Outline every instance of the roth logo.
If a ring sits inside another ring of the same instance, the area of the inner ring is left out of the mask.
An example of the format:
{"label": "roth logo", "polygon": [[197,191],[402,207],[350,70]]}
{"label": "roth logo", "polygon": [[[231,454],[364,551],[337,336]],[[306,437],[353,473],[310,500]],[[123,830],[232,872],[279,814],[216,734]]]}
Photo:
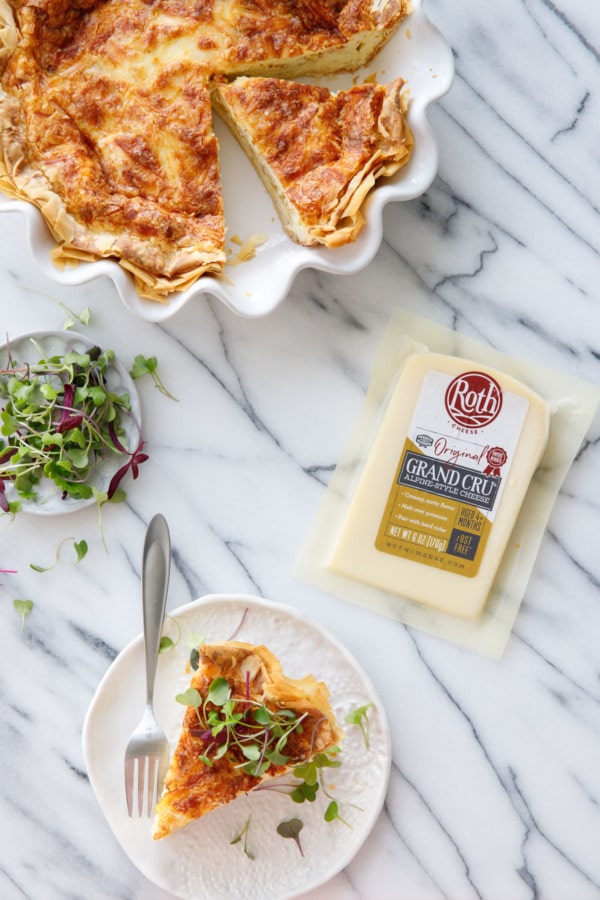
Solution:
{"label": "roth logo", "polygon": [[496,419],[502,407],[502,391],[497,381],[488,375],[481,372],[472,371],[459,375],[450,382],[445,394],[445,404],[448,415],[457,424],[465,428],[473,429],[487,426]]}

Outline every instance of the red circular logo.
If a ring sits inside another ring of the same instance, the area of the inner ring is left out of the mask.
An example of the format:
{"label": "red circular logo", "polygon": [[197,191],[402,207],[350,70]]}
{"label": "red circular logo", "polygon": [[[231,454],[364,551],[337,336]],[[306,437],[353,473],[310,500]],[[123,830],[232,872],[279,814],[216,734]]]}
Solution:
{"label": "red circular logo", "polygon": [[445,393],[445,404],[447,413],[455,423],[465,428],[475,429],[485,427],[495,420],[499,414],[502,407],[502,390],[497,381],[490,376],[481,372],[472,371],[461,374],[451,381]]}
{"label": "red circular logo", "polygon": [[506,462],[508,457],[507,453],[502,447],[493,447],[488,450],[486,456],[487,460],[490,465],[496,468],[503,466]]}

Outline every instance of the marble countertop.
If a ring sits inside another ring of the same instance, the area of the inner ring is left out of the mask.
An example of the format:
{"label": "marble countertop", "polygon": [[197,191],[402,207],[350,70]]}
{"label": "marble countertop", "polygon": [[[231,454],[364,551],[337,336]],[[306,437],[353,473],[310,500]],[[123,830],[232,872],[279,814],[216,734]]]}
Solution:
{"label": "marble countertop", "polygon": [[[19,572],[0,576],[0,666],[2,734],[0,741],[0,897],[39,900],[167,900],[126,858],[96,803],[83,763],[81,731],[87,707],[108,665],[141,628],[140,567],[145,526],[157,511],[169,521],[173,547],[169,608],[209,593],[248,593],[293,605],[324,625],[355,655],[370,676],[389,714],[394,760],[384,809],[372,833],[350,865],[306,900],[589,900],[600,897],[600,567],[597,538],[600,503],[599,419],[595,420],[558,497],[512,637],[502,660],[496,662],[346,603],[293,579],[293,565],[365,395],[375,355],[392,312],[399,307],[487,342],[493,347],[598,384],[600,380],[600,181],[598,177],[600,22],[594,0],[536,0],[495,4],[425,0],[426,11],[455,52],[456,76],[451,92],[430,111],[440,148],[439,174],[424,197],[386,208],[382,248],[369,266],[352,278],[302,271],[284,303],[267,319],[242,320],[213,298],[201,298],[161,325],[132,319],[107,280],[64,289],[44,278],[32,263],[24,233],[13,215],[0,219],[0,305],[2,334],[63,327],[68,308],[93,311],[85,331],[129,364],[137,353],[157,357],[160,375],[179,402],[166,399],[148,379],[139,382],[148,459],[137,481],[129,481],[127,503],[104,508],[105,551],[94,507],[58,519],[22,515],[0,518],[0,566]],[[29,564],[49,566],[62,539],[87,540],[90,551],[79,564],[65,556],[47,573],[34,572]],[[22,632],[12,602],[16,597],[35,601]]]}

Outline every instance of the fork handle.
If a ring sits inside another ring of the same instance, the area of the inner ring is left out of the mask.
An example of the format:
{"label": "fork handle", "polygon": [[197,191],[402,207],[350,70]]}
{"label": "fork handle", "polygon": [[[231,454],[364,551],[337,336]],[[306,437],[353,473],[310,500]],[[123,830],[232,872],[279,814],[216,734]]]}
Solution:
{"label": "fork handle", "polygon": [[147,703],[152,705],[156,669],[161,635],[165,613],[170,567],[171,548],[169,531],[166,521],[162,515],[158,514],[152,518],[147,530],[144,545],[142,565],[142,587],[143,621],[145,651]]}

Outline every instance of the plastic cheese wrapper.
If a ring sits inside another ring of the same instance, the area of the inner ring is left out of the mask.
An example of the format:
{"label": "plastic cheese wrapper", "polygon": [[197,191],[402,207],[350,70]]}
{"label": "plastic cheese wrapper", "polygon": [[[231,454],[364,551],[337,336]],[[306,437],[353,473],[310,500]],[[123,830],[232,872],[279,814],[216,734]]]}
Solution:
{"label": "plastic cheese wrapper", "polygon": [[506,356],[477,341],[407,313],[397,312],[392,318],[379,353],[365,400],[297,562],[294,576],[328,592],[491,657],[501,657],[517,616],[555,498],[589,427],[600,400],[600,387]]}

